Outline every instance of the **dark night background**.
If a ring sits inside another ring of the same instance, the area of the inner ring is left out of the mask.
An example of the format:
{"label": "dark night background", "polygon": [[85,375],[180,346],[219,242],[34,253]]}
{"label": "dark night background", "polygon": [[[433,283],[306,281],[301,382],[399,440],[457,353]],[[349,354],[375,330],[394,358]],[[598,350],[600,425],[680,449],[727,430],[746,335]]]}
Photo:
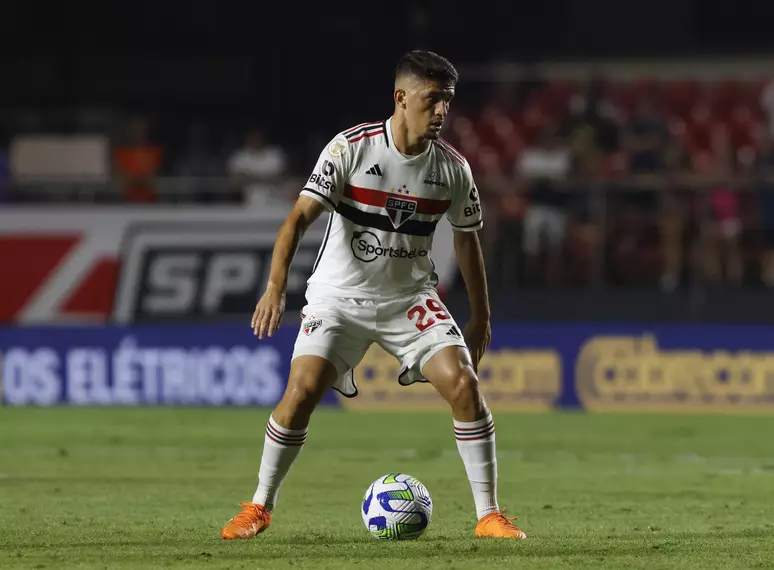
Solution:
{"label": "dark night background", "polygon": [[[766,19],[753,17],[764,5],[738,1],[734,5],[662,0],[634,3],[609,0],[520,3],[477,2],[473,4],[426,2],[376,2],[352,4],[222,1],[161,2],[121,0],[102,3],[5,2],[0,27],[0,65],[4,79],[0,103],[6,115],[14,108],[33,105],[49,109],[88,104],[107,104],[164,118],[157,127],[176,131],[192,112],[223,120],[267,125],[276,139],[288,144],[298,130],[329,133],[347,124],[391,113],[391,74],[396,58],[411,48],[429,48],[446,56],[459,67],[501,60],[523,63],[584,58],[682,57],[695,55],[760,53],[770,51],[774,45]],[[482,90],[466,86],[464,74],[457,100],[479,96]]]}
{"label": "dark night background", "polygon": [[[162,2],[120,0],[101,3],[4,2],[0,28],[2,88],[0,92],[0,134],[6,137],[25,128],[18,120],[20,110],[33,108],[47,115],[48,124],[65,133],[70,126],[68,110],[82,106],[119,108],[124,112],[141,112],[153,118],[155,133],[173,145],[180,141],[192,117],[232,126],[262,125],[280,145],[305,145],[308,153],[318,152],[321,138],[357,122],[390,114],[392,70],[398,56],[411,48],[429,48],[446,56],[461,69],[503,60],[522,64],[590,59],[686,58],[696,56],[749,56],[774,52],[774,43],[764,4],[679,1],[620,2],[611,0],[517,3],[372,2],[368,3]],[[704,289],[658,301],[661,319],[697,318],[696,306],[706,307],[702,319],[730,320],[760,318],[770,304],[765,291],[722,293],[727,301],[712,302],[712,292]],[[506,293],[513,315],[541,317],[544,313],[532,309],[551,305],[562,318],[587,318],[593,298],[579,304],[576,293],[542,300]],[[592,315],[597,318],[646,318],[654,314],[651,292],[618,300],[609,291]],[[462,75],[456,105],[474,107],[487,96],[487,87]],[[297,166],[304,171],[308,157],[302,154]],[[740,312],[737,307],[747,304],[751,310]]]}
{"label": "dark night background", "polygon": [[[326,132],[365,116],[379,116],[391,112],[391,74],[396,58],[414,47],[436,50],[460,67],[499,59],[524,63],[558,59],[595,58],[670,57],[717,53],[722,55],[767,52],[774,44],[766,18],[757,17],[764,5],[742,2],[716,4],[681,1],[620,2],[611,0],[517,3],[481,2],[460,4],[432,2],[302,3],[223,1],[170,2],[117,0],[101,3],[5,2],[0,27],[4,81],[0,101],[5,105],[59,105],[109,102],[156,113],[193,110],[225,115],[230,112],[252,121],[269,122],[278,137],[313,124]],[[341,117],[344,108],[352,117]]]}
{"label": "dark night background", "polygon": [[431,2],[295,3],[224,1],[159,2],[122,0],[102,3],[5,2],[0,27],[1,43],[6,46],[0,59],[6,78],[1,96],[5,104],[34,101],[51,104],[110,100],[130,105],[244,105],[256,115],[272,116],[286,128],[332,120],[330,109],[350,108],[353,115],[389,112],[391,72],[397,56],[414,47],[437,50],[459,66],[486,63],[498,58],[521,62],[584,58],[674,57],[717,53],[721,55],[768,52],[774,45],[766,17],[761,17],[764,5],[745,2],[711,4],[686,1],[619,2],[611,0],[517,3],[482,2],[459,4]]}

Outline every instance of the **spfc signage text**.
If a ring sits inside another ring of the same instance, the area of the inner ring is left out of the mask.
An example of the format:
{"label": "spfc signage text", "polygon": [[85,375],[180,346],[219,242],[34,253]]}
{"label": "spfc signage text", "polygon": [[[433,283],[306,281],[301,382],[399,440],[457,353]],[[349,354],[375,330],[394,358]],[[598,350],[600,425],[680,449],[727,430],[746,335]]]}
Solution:
{"label": "spfc signage text", "polygon": [[[265,289],[269,274],[274,242],[280,219],[258,227],[254,224],[203,223],[188,227],[171,224],[164,226],[141,226],[133,228],[122,255],[121,273],[113,317],[115,322],[123,324],[145,322],[217,321],[246,318]],[[323,235],[321,227],[316,227],[303,236],[288,276],[286,294],[286,310],[290,312],[301,309],[305,304],[306,283],[312,272]]]}

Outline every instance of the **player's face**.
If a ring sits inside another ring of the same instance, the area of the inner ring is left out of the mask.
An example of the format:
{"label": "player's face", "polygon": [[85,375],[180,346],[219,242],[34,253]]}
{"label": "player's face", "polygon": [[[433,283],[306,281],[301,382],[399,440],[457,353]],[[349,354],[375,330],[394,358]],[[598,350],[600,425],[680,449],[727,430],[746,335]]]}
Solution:
{"label": "player's face", "polygon": [[455,93],[454,87],[441,85],[434,81],[419,82],[415,89],[406,98],[406,120],[411,131],[431,141],[439,138],[441,129],[448,113],[450,103]]}

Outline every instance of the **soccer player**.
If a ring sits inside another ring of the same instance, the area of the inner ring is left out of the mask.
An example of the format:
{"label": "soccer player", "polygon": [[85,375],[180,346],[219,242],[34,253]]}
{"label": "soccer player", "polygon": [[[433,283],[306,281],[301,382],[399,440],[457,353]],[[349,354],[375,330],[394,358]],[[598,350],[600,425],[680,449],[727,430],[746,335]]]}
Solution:
{"label": "soccer player", "polygon": [[[372,343],[377,342],[403,364],[398,380],[404,386],[420,380],[432,384],[451,407],[456,443],[470,482],[477,516],[476,537],[525,538],[526,534],[501,513],[497,500],[497,469],[494,422],[478,386],[477,366],[490,340],[490,312],[484,264],[477,232],[482,226],[480,199],[468,164],[461,154],[439,136],[459,75],[446,58],[427,51],[413,51],[404,55],[397,64],[394,87],[394,114],[387,120],[360,124],[336,135],[322,152],[316,166],[276,239],[267,288],[257,304],[251,322],[255,334],[260,340],[276,332],[284,312],[288,270],[302,234],[326,209],[329,213],[326,232],[308,286],[286,391],[268,421],[255,495],[221,531],[223,539],[248,539],[269,528],[281,485],[304,444],[312,411],[331,386],[349,398],[358,395],[353,372]],[[437,277],[430,256],[434,227],[445,214],[453,227],[455,251],[471,304],[471,317],[462,334],[436,292]]]}

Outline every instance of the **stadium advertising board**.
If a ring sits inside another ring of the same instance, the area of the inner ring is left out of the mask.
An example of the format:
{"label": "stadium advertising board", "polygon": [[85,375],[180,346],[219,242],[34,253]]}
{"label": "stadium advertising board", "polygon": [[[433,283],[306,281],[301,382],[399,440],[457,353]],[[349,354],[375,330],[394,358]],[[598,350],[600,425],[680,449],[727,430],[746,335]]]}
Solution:
{"label": "stadium advertising board", "polygon": [[[483,391],[494,410],[546,410],[554,407],[583,408],[590,411],[741,411],[773,412],[774,404],[774,326],[668,325],[648,327],[629,325],[502,325],[494,326],[492,347],[479,368]],[[197,325],[179,326],[139,325],[130,327],[0,328],[2,401],[8,405],[273,405],[282,396],[297,329],[285,326],[274,338],[257,342],[246,325]],[[360,395],[350,400],[330,392],[324,401],[351,410],[396,410],[445,409],[445,403],[425,383],[402,388],[397,383],[398,362],[374,347],[355,372]]]}
{"label": "stadium advertising board", "polygon": [[[295,331],[287,328],[279,332],[272,343],[257,343],[247,326],[167,326],[44,328],[0,329],[0,345],[2,349],[2,396],[5,403],[11,405],[215,405],[274,405],[281,397],[289,370],[289,350],[295,338]],[[324,402],[336,404],[336,398],[330,394]]]}
{"label": "stadium advertising board", "polygon": [[[0,264],[14,270],[14,279],[0,279],[0,323],[41,324],[103,324],[114,320],[122,324],[165,321],[224,321],[250,312],[265,280],[275,236],[289,210],[290,204],[253,210],[238,206],[168,206],[24,208],[11,206],[0,211]],[[293,265],[288,302],[291,309],[300,308],[300,296],[324,235],[328,215],[323,215],[307,232]],[[457,275],[451,227],[445,219],[437,227],[432,256],[439,278],[441,290]]]}
{"label": "stadium advertising board", "polygon": [[[251,311],[259,292],[264,290],[268,278],[277,227],[258,229],[254,223],[237,224],[201,224],[182,226],[170,224],[159,227],[134,226],[127,234],[121,257],[121,266],[112,321],[120,324],[150,322],[171,322],[225,318],[244,319],[246,311]],[[323,233],[317,228],[307,232],[300,243],[289,274],[286,295],[286,307],[289,312],[299,311],[306,303],[304,295],[307,281],[313,270]]]}

